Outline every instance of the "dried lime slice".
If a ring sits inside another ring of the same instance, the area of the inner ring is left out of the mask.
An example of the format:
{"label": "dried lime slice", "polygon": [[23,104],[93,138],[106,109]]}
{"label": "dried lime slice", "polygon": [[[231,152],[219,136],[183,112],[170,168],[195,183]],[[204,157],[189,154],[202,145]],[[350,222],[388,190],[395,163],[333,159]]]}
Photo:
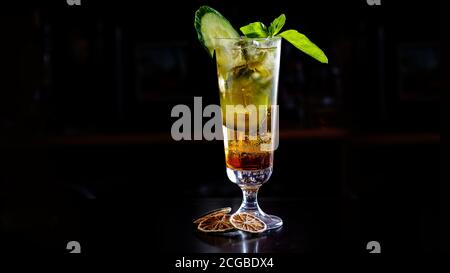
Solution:
{"label": "dried lime slice", "polygon": [[227,214],[231,212],[232,208],[230,207],[223,207],[225,208],[221,208],[210,211],[200,216],[193,221],[194,224],[198,224],[204,220],[211,217],[216,215],[219,214]]}
{"label": "dried lime slice", "polygon": [[236,213],[231,216],[230,219],[231,225],[240,230],[252,233],[259,233],[264,232],[267,228],[266,224],[260,219],[253,215],[248,213],[242,212],[244,213]]}
{"label": "dried lime slice", "polygon": [[198,226],[198,230],[205,232],[224,232],[229,231],[234,229],[233,225],[230,222],[230,215],[222,213],[218,213],[200,222]]}

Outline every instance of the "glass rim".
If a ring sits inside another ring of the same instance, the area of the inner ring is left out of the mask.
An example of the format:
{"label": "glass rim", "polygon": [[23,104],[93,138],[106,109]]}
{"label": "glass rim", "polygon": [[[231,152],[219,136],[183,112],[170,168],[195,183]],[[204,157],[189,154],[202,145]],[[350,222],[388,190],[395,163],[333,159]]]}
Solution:
{"label": "glass rim", "polygon": [[264,41],[274,41],[279,40],[282,38],[278,36],[272,37],[264,37],[250,38],[243,36],[240,37],[216,37],[212,39],[217,40],[247,40]]}

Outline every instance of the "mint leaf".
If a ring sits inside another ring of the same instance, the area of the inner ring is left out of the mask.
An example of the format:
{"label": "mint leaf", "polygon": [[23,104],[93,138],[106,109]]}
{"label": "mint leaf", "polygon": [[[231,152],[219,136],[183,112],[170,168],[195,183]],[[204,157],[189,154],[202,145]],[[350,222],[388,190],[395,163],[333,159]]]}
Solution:
{"label": "mint leaf", "polygon": [[312,42],[303,34],[302,34],[295,30],[288,30],[279,34],[279,36],[283,37],[285,39],[293,45],[305,53],[309,55],[322,63],[328,63],[328,60],[326,56],[323,51]]}
{"label": "mint leaf", "polygon": [[241,31],[246,37],[251,38],[263,38],[268,37],[267,28],[263,23],[259,22],[255,22],[250,24],[249,24],[240,28]]}
{"label": "mint leaf", "polygon": [[285,23],[286,19],[285,15],[283,14],[282,14],[274,20],[269,27],[268,31],[269,33],[269,37],[273,37],[274,36],[281,30]]}

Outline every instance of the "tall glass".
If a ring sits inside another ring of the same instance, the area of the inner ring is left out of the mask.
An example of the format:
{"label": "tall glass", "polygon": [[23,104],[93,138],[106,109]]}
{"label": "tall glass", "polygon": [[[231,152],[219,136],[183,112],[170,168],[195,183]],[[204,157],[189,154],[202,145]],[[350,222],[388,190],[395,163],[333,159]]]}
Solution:
{"label": "tall glass", "polygon": [[243,201],[238,211],[252,214],[259,218],[266,223],[268,229],[279,228],[283,223],[279,217],[264,213],[259,207],[257,197],[258,191],[261,185],[268,181],[272,173],[274,151],[277,145],[277,118],[277,96],[281,43],[281,38],[276,37],[272,38],[216,38],[216,57],[219,87],[220,91],[220,102],[222,110],[224,143],[226,160],[226,167],[228,178],[243,190]]}

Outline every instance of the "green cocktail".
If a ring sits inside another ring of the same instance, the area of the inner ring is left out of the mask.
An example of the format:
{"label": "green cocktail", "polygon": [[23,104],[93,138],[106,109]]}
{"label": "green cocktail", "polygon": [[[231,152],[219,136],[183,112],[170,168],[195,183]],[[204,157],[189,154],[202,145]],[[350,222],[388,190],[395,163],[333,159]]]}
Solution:
{"label": "green cocktail", "polygon": [[223,120],[222,124],[223,129],[226,164],[228,178],[243,190],[243,201],[239,209],[234,214],[250,215],[263,222],[264,226],[258,232],[279,227],[284,223],[279,217],[264,213],[260,208],[257,201],[257,193],[262,184],[268,181],[272,173],[274,151],[277,145],[277,97],[281,44],[281,37],[303,51],[322,62],[328,62],[325,54],[302,34],[295,30],[288,30],[278,34],[285,23],[285,16],[282,15],[275,19],[268,28],[259,21],[240,28],[245,36],[240,37],[228,21],[220,13],[208,7],[202,7],[196,12],[195,25],[200,42],[204,45],[210,55],[216,57],[218,81],[220,93],[220,101]]}

